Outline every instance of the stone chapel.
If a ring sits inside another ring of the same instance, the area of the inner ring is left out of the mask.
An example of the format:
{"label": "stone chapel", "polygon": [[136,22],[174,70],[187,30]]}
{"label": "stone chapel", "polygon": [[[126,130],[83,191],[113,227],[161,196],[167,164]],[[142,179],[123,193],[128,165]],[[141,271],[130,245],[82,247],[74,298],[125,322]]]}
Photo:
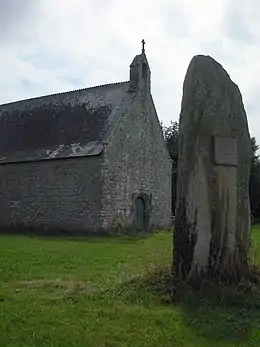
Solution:
{"label": "stone chapel", "polygon": [[90,234],[108,233],[118,228],[126,232],[132,230],[147,230],[167,228],[171,225],[171,162],[164,140],[151,93],[150,70],[143,44],[142,54],[136,55],[130,66],[130,81],[109,84],[9,103],[0,105],[0,228],[38,228],[42,230],[62,230],[71,234],[79,232]]}

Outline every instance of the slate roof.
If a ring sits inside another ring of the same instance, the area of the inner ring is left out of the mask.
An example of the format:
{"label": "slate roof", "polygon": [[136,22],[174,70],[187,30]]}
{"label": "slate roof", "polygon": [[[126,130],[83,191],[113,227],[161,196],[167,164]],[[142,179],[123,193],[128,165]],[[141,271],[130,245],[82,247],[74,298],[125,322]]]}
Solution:
{"label": "slate roof", "polygon": [[101,153],[103,146],[102,144],[104,137],[114,120],[116,115],[124,105],[124,101],[129,97],[129,82],[120,82],[122,83],[109,84],[75,91],[56,94],[0,105],[0,163],[26,161],[46,159],[61,158],[77,156],[95,155]]}

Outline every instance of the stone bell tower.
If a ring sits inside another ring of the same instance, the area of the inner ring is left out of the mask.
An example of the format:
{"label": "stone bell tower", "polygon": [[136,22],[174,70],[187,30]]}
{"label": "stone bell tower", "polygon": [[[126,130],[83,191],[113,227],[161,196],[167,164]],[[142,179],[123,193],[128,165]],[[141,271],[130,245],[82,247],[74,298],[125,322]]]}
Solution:
{"label": "stone bell tower", "polygon": [[130,66],[130,87],[129,92],[139,92],[145,97],[149,95],[150,93],[150,78],[151,72],[149,66],[149,65],[145,52],[145,42],[146,41],[142,40],[142,50],[141,54],[135,56],[135,57],[133,61]]}

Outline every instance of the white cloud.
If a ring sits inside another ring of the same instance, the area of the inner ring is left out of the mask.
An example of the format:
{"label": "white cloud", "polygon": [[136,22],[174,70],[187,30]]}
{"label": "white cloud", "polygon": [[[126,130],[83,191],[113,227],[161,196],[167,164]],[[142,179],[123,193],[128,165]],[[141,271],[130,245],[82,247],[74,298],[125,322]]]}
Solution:
{"label": "white cloud", "polygon": [[130,2],[123,0],[20,0],[22,12],[14,9],[15,0],[1,0],[6,6],[0,17],[5,13],[5,21],[0,21],[0,99],[1,103],[45,94],[86,87],[98,84],[127,80],[129,76],[129,66],[135,54],[140,53],[142,37],[147,41],[146,49],[152,72],[152,90],[159,117],[165,124],[178,119],[180,108],[183,81],[189,62],[196,53],[209,54],[221,63],[241,90],[248,115],[251,135],[255,135],[260,143],[260,129],[257,121],[259,109],[257,98],[260,89],[258,78],[260,67],[258,60],[260,49],[258,45],[260,37],[260,5],[258,0],[250,0],[246,2],[239,0],[221,0],[217,2],[195,0],[134,0]]}

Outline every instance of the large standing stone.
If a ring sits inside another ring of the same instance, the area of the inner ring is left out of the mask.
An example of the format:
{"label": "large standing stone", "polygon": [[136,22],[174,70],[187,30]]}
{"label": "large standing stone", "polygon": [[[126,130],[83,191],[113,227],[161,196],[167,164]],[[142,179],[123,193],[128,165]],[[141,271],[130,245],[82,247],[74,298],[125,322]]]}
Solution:
{"label": "large standing stone", "polygon": [[239,89],[231,80],[229,76],[222,66],[209,56],[198,55],[193,58],[188,68],[183,87],[182,107],[180,116],[179,151],[177,193],[177,203],[175,221],[175,262],[177,274],[185,279],[202,272],[215,274],[222,271],[235,275],[246,269],[247,263],[247,253],[249,244],[250,214],[249,194],[248,190],[250,170],[251,145],[246,114]]}

